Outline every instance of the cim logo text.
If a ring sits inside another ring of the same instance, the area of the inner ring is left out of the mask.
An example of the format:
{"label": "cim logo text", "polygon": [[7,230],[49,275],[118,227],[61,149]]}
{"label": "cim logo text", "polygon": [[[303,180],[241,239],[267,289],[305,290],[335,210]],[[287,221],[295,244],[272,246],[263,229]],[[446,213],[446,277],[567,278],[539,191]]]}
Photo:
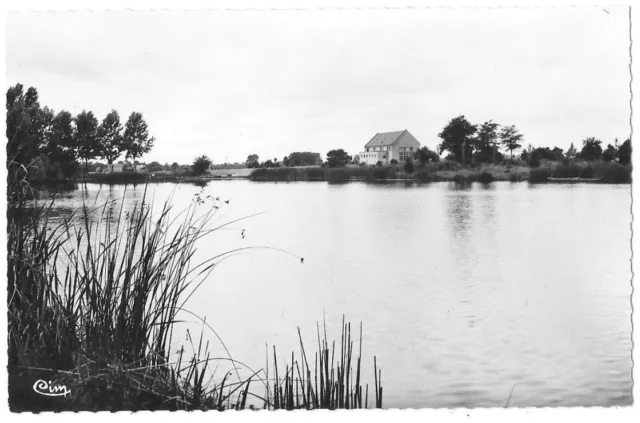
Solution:
{"label": "cim logo text", "polygon": [[37,380],[33,386],[33,390],[37,393],[46,396],[54,397],[61,396],[65,396],[72,392],[64,385],[52,385],[51,381]]}

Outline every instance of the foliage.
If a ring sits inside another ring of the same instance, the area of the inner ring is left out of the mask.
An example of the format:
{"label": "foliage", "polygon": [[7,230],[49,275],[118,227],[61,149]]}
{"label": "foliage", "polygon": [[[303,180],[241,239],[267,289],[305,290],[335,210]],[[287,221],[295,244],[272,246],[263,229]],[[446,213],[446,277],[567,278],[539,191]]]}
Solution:
{"label": "foliage", "polygon": [[602,153],[601,141],[595,138],[591,137],[583,140],[583,146],[578,156],[582,159],[586,161],[595,161],[599,159]]}
{"label": "foliage", "polygon": [[504,146],[510,153],[513,159],[513,151],[518,149],[522,147],[520,143],[523,139],[523,135],[518,132],[517,128],[513,125],[503,127],[500,133],[500,138],[501,142]]}
{"label": "foliage", "polygon": [[440,158],[438,154],[434,151],[423,145],[415,154],[414,159],[418,160],[422,167],[429,162],[438,162]]}
{"label": "foliage", "polygon": [[398,160],[396,159],[391,159],[390,164],[395,165],[399,164],[398,163]]}
{"label": "foliage", "polygon": [[97,151],[99,156],[107,161],[110,172],[113,170],[113,162],[118,159],[124,149],[122,131],[122,127],[118,112],[113,109],[103,120],[97,130],[97,135],[99,142]]}
{"label": "foliage", "polygon": [[330,150],[327,154],[327,165],[330,167],[343,167],[352,160],[351,156],[346,153],[343,149],[336,149]]}
{"label": "foliage", "polygon": [[283,166],[316,166],[322,164],[322,158],[319,153],[309,152],[292,152],[289,156],[285,156],[283,160]]}
{"label": "foliage", "polygon": [[485,163],[495,163],[497,159],[502,156],[498,151],[497,144],[499,136],[499,132],[500,126],[496,123],[490,120],[477,127],[478,129],[474,142],[474,150],[475,148],[474,158],[476,162]]}
{"label": "foliage", "polygon": [[255,154],[252,154],[248,156],[246,162],[246,167],[249,168],[258,168],[259,166],[259,156]]}
{"label": "foliage", "polygon": [[413,173],[414,169],[414,167],[413,162],[409,159],[408,158],[404,165],[404,170],[405,172],[410,174]]}
{"label": "foliage", "polygon": [[467,164],[471,157],[473,150],[473,137],[477,130],[476,126],[467,121],[465,117],[462,115],[451,120],[438,136],[443,140],[439,147],[439,152],[449,151],[456,161],[463,164]]}
{"label": "foliage", "polygon": [[619,163],[623,165],[627,165],[631,163],[631,151],[632,151],[630,139],[626,139],[620,146],[618,150]]}
{"label": "foliage", "polygon": [[36,89],[31,86],[25,94],[22,84],[16,84],[16,86],[8,88],[6,99],[7,116],[6,121],[7,153],[7,159],[24,166],[29,166],[37,156],[39,147],[42,141],[47,118],[41,111],[38,99],[38,93]]}
{"label": "foliage", "polygon": [[211,159],[205,155],[195,157],[192,167],[193,174],[196,176],[200,176],[204,174],[210,167],[212,163]]}
{"label": "foliage", "polygon": [[166,165],[164,166],[159,163],[160,162],[154,161],[146,165],[146,170],[149,172],[155,172],[159,171],[164,170],[169,166]]}
{"label": "foliage", "polygon": [[75,143],[77,150],[77,156],[85,161],[85,168],[86,168],[88,160],[95,158],[99,153],[97,132],[99,123],[91,111],[87,112],[84,110],[74,118],[75,127]]}
{"label": "foliage", "polygon": [[606,162],[610,162],[616,160],[616,159],[618,155],[618,151],[613,145],[609,144],[608,144],[606,149],[602,152],[601,157],[602,160]]}
{"label": "foliage", "polygon": [[129,117],[125,125],[123,137],[123,143],[127,159],[131,158],[134,163],[134,172],[136,166],[135,161],[151,150],[154,144],[155,138],[149,136],[149,132],[147,124],[144,119],[142,114],[138,112],[133,112]]}

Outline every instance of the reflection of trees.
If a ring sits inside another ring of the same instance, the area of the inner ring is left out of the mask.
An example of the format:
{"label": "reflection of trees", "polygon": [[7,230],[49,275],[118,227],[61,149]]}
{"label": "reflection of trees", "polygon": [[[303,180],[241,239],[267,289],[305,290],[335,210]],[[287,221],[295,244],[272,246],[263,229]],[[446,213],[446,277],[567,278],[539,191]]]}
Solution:
{"label": "reflection of trees", "polygon": [[447,195],[447,216],[452,229],[451,238],[460,242],[464,241],[468,239],[468,231],[471,224],[472,214],[472,204],[471,197],[468,193],[455,191]]}

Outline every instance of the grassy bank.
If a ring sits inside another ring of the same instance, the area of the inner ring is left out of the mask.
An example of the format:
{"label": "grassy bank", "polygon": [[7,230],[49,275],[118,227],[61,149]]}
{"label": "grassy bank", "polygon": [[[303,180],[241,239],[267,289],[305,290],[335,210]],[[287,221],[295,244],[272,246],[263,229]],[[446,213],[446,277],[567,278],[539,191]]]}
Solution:
{"label": "grassy bank", "polygon": [[[361,380],[361,355],[352,367],[353,342],[350,337],[350,324],[343,325],[340,354],[336,354],[325,334],[321,341],[319,329],[315,366],[310,366],[301,340],[299,358],[283,366],[273,350],[274,365],[270,370],[254,369],[234,359],[220,340],[227,357],[212,357],[202,334],[193,348],[175,350],[174,326],[202,283],[212,283],[212,273],[218,263],[234,253],[228,252],[195,264],[193,257],[200,239],[214,235],[225,224],[213,226],[213,217],[223,205],[216,200],[197,197],[187,209],[175,214],[168,205],[155,212],[143,201],[132,210],[125,211],[113,202],[95,208],[83,207],[76,215],[55,224],[50,218],[53,203],[34,208],[29,184],[16,172],[10,172],[8,192],[8,345],[9,402],[11,411],[76,410],[206,410],[241,409],[256,405],[261,408],[357,408],[383,405],[379,369],[374,365],[375,379],[370,402]],[[69,392],[63,397],[40,396],[34,389],[47,390],[53,386],[64,386]],[[221,362],[232,363],[233,371],[216,379],[212,374]],[[215,335],[213,327],[202,318],[194,316]]]}
{"label": "grassy bank", "polygon": [[632,174],[632,167],[621,165],[617,163],[597,162],[589,163],[577,163],[567,164],[557,163],[539,167],[531,170],[530,174],[529,181],[533,183],[542,183],[547,182],[549,177],[556,178],[594,178],[601,179],[601,183],[612,184],[625,184],[631,182]]}
{"label": "grassy bank", "polygon": [[33,185],[58,185],[62,183],[74,183],[78,184],[85,183],[93,183],[111,185],[126,184],[133,184],[131,185],[150,183],[160,183],[164,182],[173,183],[199,183],[214,180],[239,179],[242,177],[225,175],[195,176],[160,174],[151,175],[146,173],[124,172],[116,172],[112,173],[99,173],[91,174],[79,179],[69,179],[65,180],[51,179],[38,179],[29,181]]}
{"label": "grassy bank", "polygon": [[528,176],[528,169],[520,167],[500,166],[491,166],[472,168],[464,168],[452,162],[431,163],[422,167],[416,166],[414,172],[406,172],[400,165],[393,165],[377,167],[367,166],[352,166],[341,168],[306,167],[302,168],[264,168],[254,170],[249,177],[250,180],[272,182],[285,181],[289,182],[296,181],[325,181],[331,183],[342,183],[350,181],[378,182],[385,181],[404,181],[427,182],[450,181],[472,181],[489,182],[497,180],[525,180]]}
{"label": "grassy bank", "polygon": [[248,178],[253,181],[272,182],[316,181],[325,181],[331,183],[343,183],[351,181],[377,182],[392,181],[408,181],[422,183],[448,181],[464,183],[471,182],[489,183],[495,181],[509,181],[513,182],[526,181],[535,183],[546,182],[548,177],[554,177],[563,178],[567,177],[600,178],[603,183],[629,183],[631,179],[631,167],[613,163],[601,162],[568,164],[556,163],[548,163],[543,166],[536,168],[508,165],[481,165],[473,167],[464,167],[454,162],[438,162],[415,167],[413,172],[405,172],[403,166],[395,165],[377,167],[369,166],[351,166],[340,168],[306,167],[302,168],[263,168],[254,170]]}

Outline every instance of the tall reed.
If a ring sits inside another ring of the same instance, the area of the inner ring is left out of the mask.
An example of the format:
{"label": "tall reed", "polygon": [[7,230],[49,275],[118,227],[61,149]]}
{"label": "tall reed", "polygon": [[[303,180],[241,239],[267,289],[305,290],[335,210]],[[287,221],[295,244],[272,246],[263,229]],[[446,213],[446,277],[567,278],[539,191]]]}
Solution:
{"label": "tall reed", "polygon": [[[237,221],[214,225],[213,218],[222,205],[218,199],[197,195],[187,209],[174,215],[168,200],[157,214],[147,202],[146,190],[141,202],[129,210],[111,201],[94,208],[87,204],[69,218],[54,220],[52,212],[55,201],[35,205],[24,167],[13,167],[8,182],[8,284],[9,404],[12,411],[71,410],[176,410],[246,408],[248,397],[257,398],[268,408],[275,408],[275,404],[253,392],[254,380],[268,387],[262,369],[255,371],[232,357],[218,336],[226,356],[211,357],[209,343],[187,336],[192,348],[174,351],[173,332],[180,313],[195,316],[217,337],[215,331],[204,319],[189,312],[185,305],[200,286],[208,281],[217,264],[241,250],[235,250],[213,256],[199,263],[193,263],[198,241]],[[66,386],[71,394],[63,399],[38,396],[33,389],[33,383],[39,379]],[[234,370],[215,381],[212,362],[230,362]],[[250,372],[242,378],[239,369]]]}

